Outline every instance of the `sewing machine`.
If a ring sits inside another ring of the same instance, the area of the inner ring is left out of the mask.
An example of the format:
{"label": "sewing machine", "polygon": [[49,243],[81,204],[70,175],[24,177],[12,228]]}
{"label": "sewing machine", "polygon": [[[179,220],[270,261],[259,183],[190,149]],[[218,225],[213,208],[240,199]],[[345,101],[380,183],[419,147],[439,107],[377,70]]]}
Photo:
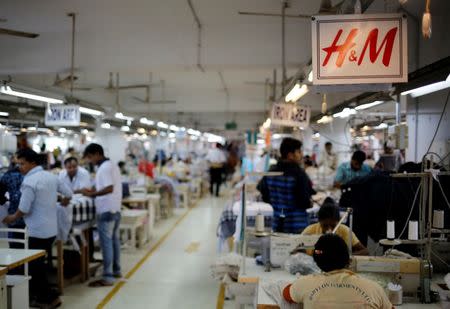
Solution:
{"label": "sewing machine", "polygon": [[368,256],[353,256],[350,268],[353,271],[359,273],[376,273],[391,282],[400,284],[403,288],[403,293],[404,297],[413,298],[419,298],[419,290],[424,289],[425,293],[423,296],[429,295],[429,287],[431,283],[431,264],[417,258],[413,258],[409,259],[405,258],[392,258]]}

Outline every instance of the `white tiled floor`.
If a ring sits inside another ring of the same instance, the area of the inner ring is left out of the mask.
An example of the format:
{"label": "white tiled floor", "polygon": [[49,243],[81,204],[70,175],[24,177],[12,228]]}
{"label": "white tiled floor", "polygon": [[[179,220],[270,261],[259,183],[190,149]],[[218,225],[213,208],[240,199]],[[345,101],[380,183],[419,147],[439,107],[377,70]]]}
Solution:
{"label": "white tiled floor", "polygon": [[[184,308],[215,308],[219,284],[211,278],[209,267],[214,261],[216,254],[216,228],[224,203],[223,199],[204,198],[197,205],[179,224],[170,235],[139,269],[114,296],[104,308],[124,308],[128,309],[141,308],[174,308],[182,306]],[[67,287],[62,298],[64,303],[62,308],[95,308],[109,292],[112,288],[89,288],[85,285],[78,284]],[[154,243],[173,226],[185,211],[176,211],[176,216],[160,222],[156,227],[155,236],[147,248],[133,253],[125,251],[122,255],[122,266],[125,274],[140,260]],[[194,248],[190,254],[185,249],[189,247]],[[198,250],[195,250],[196,244],[198,242]]]}

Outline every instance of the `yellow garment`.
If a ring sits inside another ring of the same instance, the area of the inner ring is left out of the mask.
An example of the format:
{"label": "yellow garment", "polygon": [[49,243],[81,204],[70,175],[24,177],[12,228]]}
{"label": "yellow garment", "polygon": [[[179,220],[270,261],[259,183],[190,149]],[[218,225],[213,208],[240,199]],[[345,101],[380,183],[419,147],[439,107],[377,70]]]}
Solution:
{"label": "yellow garment", "polygon": [[366,308],[389,309],[393,308],[384,291],[379,284],[361,277],[348,270],[343,269],[327,273],[303,276],[298,279],[290,286],[289,293],[293,301],[303,304],[303,308],[332,308],[337,309]]}
{"label": "yellow garment", "polygon": [[[319,235],[323,234],[322,229],[320,225],[320,223],[316,223],[310,225],[303,230],[302,235]],[[348,242],[350,229],[346,226],[341,224],[338,228],[336,232],[336,234],[342,238],[347,244]],[[360,242],[356,235],[352,232],[352,246],[354,246]],[[307,254],[312,255],[313,251],[314,250],[307,250]]]}

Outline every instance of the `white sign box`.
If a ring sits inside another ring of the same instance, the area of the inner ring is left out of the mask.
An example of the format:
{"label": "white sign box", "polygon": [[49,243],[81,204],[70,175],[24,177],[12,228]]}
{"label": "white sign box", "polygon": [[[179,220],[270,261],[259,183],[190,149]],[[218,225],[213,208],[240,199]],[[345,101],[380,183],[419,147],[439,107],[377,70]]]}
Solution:
{"label": "white sign box", "polygon": [[388,83],[407,82],[408,74],[407,43],[407,25],[406,18],[401,14],[365,14],[363,15],[329,15],[313,16],[312,21],[312,54],[313,84],[320,85],[378,83]]}
{"label": "white sign box", "polygon": [[45,117],[45,125],[50,126],[79,126],[80,122],[80,113],[78,105],[59,105],[49,104],[46,110]]}
{"label": "white sign box", "polygon": [[309,126],[309,123],[311,111],[309,106],[303,106],[297,105],[290,103],[274,103],[272,107],[271,119],[271,123],[274,125],[297,127],[305,128]]}

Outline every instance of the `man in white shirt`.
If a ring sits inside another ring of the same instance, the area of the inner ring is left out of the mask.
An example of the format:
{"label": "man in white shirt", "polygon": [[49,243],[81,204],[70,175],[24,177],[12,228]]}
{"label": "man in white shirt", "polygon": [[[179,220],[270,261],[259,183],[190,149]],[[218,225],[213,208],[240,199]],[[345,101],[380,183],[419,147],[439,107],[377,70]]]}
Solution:
{"label": "man in white shirt", "polygon": [[114,284],[116,278],[121,278],[119,227],[121,216],[122,187],[120,171],[117,165],[104,156],[103,146],[93,143],[86,147],[84,151],[84,157],[90,162],[98,166],[95,179],[95,190],[83,189],[82,193],[87,196],[95,198],[96,211],[97,215],[97,225],[103,258],[103,274],[102,279],[91,282],[89,286],[93,287],[110,286]]}
{"label": "man in white shirt", "polygon": [[329,171],[333,172],[336,170],[337,166],[337,158],[336,154],[332,151],[333,146],[331,142],[326,142],[325,145],[325,149],[322,151],[318,165],[326,168],[326,171]]}
{"label": "man in white shirt", "polygon": [[212,196],[214,192],[214,185],[216,185],[215,195],[218,197],[222,180],[224,168],[224,164],[226,163],[226,157],[224,153],[221,149],[222,145],[217,143],[215,148],[210,149],[207,154],[206,159],[209,163],[210,167],[210,192]]}
{"label": "man in white shirt", "polygon": [[70,157],[64,160],[64,167],[65,169],[60,172],[59,177],[60,181],[67,185],[73,192],[75,194],[82,193],[82,189],[90,188],[91,186],[90,176],[88,171],[82,167],[78,166],[78,159],[74,157]]}

